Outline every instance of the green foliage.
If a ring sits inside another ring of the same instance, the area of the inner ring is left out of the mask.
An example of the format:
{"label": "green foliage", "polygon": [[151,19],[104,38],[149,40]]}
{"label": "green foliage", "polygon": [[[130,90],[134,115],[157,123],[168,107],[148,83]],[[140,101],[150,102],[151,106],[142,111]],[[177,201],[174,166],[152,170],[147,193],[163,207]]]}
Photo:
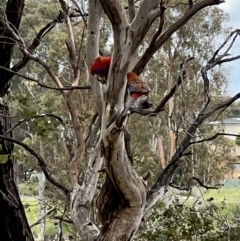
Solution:
{"label": "green foliage", "polygon": [[[240,146],[240,137],[238,135],[235,140],[235,144],[238,146]],[[240,132],[237,134],[240,135]]]}
{"label": "green foliage", "polygon": [[[218,190],[212,190],[207,192],[203,197],[196,200],[192,197],[186,202],[183,197],[179,196],[174,198],[175,201],[167,208],[163,202],[151,211],[153,212],[147,216],[142,227],[144,227],[141,231],[136,240],[143,241],[147,240],[156,241],[172,240],[177,241],[197,240],[202,241],[216,241],[221,240],[225,241],[229,240],[233,241],[237,241],[240,234],[239,227],[240,227],[240,223],[238,218],[240,214],[237,204],[240,197],[240,192],[239,188],[222,188]],[[212,201],[206,197],[213,197]]]}

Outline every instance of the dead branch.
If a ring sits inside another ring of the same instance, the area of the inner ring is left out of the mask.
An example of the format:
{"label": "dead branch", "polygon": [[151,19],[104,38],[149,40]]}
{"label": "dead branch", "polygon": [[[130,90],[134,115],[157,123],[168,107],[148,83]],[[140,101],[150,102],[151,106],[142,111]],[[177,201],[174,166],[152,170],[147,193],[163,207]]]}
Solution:
{"label": "dead branch", "polygon": [[45,175],[47,180],[53,185],[57,187],[58,188],[63,191],[66,196],[69,197],[69,191],[66,187],[54,180],[48,172],[47,170],[47,166],[44,160],[36,151],[26,144],[13,138],[2,136],[4,135],[0,135],[0,139],[8,141],[16,144],[22,147],[37,159],[38,163],[38,164]]}

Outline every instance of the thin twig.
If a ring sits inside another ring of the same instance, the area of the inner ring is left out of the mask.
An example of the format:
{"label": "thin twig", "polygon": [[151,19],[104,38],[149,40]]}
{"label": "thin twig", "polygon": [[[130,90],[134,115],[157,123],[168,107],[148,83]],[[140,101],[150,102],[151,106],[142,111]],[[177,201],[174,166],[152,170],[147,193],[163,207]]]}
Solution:
{"label": "thin twig", "polygon": [[42,220],[48,215],[55,210],[56,210],[57,206],[54,206],[54,207],[47,211],[45,214],[32,224],[30,225],[30,229],[31,228],[41,223]]}
{"label": "thin twig", "polygon": [[64,192],[66,196],[69,196],[69,191],[66,187],[54,180],[48,172],[47,170],[47,166],[44,160],[36,151],[26,144],[13,138],[2,136],[4,135],[0,135],[0,139],[8,141],[16,144],[22,147],[37,159],[38,163],[38,164],[42,170],[45,175],[47,180],[55,186],[57,187]]}

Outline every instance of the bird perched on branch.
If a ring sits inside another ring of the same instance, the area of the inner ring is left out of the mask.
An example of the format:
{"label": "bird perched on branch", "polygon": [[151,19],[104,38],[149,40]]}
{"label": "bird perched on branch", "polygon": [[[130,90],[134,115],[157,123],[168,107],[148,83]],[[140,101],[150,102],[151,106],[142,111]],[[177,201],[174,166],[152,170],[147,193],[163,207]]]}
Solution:
{"label": "bird perched on branch", "polygon": [[152,105],[152,104],[148,102],[148,97],[150,90],[150,89],[147,83],[142,80],[133,72],[128,72],[127,75],[127,81],[128,79],[127,86],[127,91],[130,97],[125,109],[124,114],[126,114],[130,107],[142,109],[149,109]]}
{"label": "bird perched on branch", "polygon": [[109,56],[100,56],[96,58],[91,65],[91,74],[94,75],[92,76],[97,75],[97,80],[103,84],[105,85],[108,74],[110,66],[111,61],[111,57]]}

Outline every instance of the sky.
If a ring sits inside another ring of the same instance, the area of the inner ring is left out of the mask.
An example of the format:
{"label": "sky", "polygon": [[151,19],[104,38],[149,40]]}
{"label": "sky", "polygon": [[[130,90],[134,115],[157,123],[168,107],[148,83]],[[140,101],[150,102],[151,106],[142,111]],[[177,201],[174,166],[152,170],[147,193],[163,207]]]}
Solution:
{"label": "sky", "polygon": [[[226,26],[232,27],[235,29],[240,29],[240,0],[225,0],[225,3],[218,5],[222,9],[229,15],[230,19],[228,23],[226,23]],[[230,66],[229,86],[229,94],[232,96],[237,93],[240,92],[240,59],[228,64],[229,68]],[[231,52],[229,53],[233,55],[233,56],[240,55],[240,36],[239,36],[234,45]]]}

